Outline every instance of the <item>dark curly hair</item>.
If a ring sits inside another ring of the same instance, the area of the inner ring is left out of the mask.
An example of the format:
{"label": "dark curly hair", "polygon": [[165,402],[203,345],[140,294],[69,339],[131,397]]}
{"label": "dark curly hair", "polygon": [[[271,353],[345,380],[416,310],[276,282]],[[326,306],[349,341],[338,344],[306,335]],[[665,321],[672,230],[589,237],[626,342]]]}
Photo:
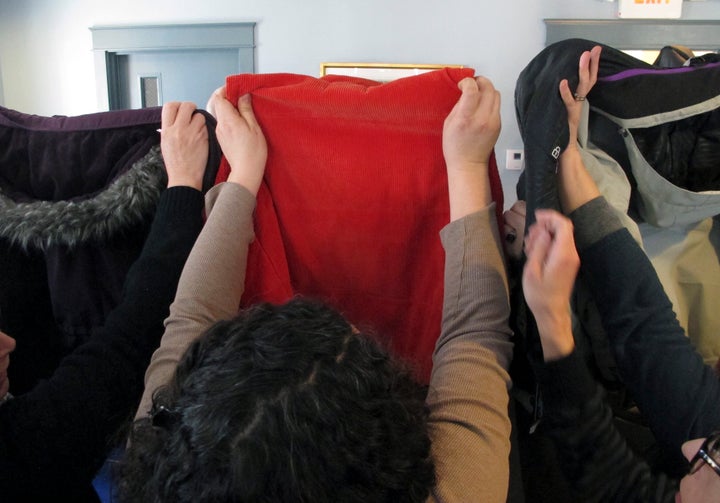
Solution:
{"label": "dark curly hair", "polygon": [[315,301],[296,299],[280,306],[265,304],[251,308],[234,319],[217,323],[189,348],[169,385],[154,395],[152,417],[136,421],[131,432],[130,445],[119,468],[118,495],[121,501],[156,502],[270,502],[287,501],[310,502],[424,502],[435,479],[427,427],[426,388],[416,382],[407,368],[392,357],[371,337],[356,332],[340,313]]}

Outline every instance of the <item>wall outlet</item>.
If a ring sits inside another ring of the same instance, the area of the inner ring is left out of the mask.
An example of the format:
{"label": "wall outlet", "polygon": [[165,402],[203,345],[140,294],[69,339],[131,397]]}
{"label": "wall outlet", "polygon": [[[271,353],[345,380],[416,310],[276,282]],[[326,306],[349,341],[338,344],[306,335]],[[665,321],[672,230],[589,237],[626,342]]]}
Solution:
{"label": "wall outlet", "polygon": [[524,167],[524,150],[520,149],[506,149],[506,164],[505,168],[508,170],[522,170]]}

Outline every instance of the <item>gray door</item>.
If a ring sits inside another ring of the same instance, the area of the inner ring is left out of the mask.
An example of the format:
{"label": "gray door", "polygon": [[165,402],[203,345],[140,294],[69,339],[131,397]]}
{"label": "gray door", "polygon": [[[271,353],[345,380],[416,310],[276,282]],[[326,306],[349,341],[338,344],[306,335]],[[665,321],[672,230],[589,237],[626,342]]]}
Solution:
{"label": "gray door", "polygon": [[205,108],[207,101],[214,90],[224,84],[226,76],[238,73],[238,53],[236,49],[215,48],[210,49],[140,51],[127,53],[117,53],[118,87],[118,104],[117,108],[121,109],[157,106],[170,101],[192,101],[200,108]]}
{"label": "gray door", "polygon": [[224,83],[226,76],[254,72],[255,23],[217,23],[213,24],[182,25],[108,26],[91,27],[100,107],[112,110],[147,107],[177,100],[189,100],[204,108],[212,92]]}

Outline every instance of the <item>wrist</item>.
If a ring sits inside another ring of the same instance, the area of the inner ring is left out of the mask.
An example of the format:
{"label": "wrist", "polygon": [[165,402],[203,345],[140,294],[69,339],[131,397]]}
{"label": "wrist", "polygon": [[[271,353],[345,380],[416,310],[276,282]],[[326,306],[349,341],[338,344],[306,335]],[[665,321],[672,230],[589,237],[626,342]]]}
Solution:
{"label": "wrist", "polygon": [[581,161],[581,156],[578,144],[576,140],[571,140],[563,151],[558,160],[560,169],[568,166],[572,167],[576,164],[578,160]]}
{"label": "wrist", "polygon": [[185,186],[197,189],[198,190],[202,190],[202,179],[197,179],[196,177],[186,176],[172,176],[168,175],[168,179],[167,188],[179,186]]}
{"label": "wrist", "polygon": [[600,193],[595,182],[586,169],[578,146],[577,144],[567,148],[560,157],[558,165],[558,182],[560,201],[563,212],[568,215],[592,199],[596,198]]}
{"label": "wrist", "polygon": [[563,310],[562,314],[558,312],[543,314],[535,317],[541,341],[544,359],[546,361],[553,361],[564,357],[570,354],[574,349],[574,339],[572,333],[572,324],[569,310]]}
{"label": "wrist", "polygon": [[228,177],[227,181],[241,186],[248,190],[253,196],[257,196],[261,182],[254,179],[250,179],[250,177],[243,176],[239,174],[234,176],[232,171]]}
{"label": "wrist", "polygon": [[482,161],[455,160],[446,160],[446,164],[448,175],[455,173],[461,174],[464,173],[478,173],[487,174],[489,167],[489,161],[480,162]]}
{"label": "wrist", "polygon": [[448,167],[447,178],[448,176],[448,189],[451,221],[456,220],[487,207],[492,201],[492,197],[487,170],[473,169],[467,169],[467,165],[465,168],[452,168]]}

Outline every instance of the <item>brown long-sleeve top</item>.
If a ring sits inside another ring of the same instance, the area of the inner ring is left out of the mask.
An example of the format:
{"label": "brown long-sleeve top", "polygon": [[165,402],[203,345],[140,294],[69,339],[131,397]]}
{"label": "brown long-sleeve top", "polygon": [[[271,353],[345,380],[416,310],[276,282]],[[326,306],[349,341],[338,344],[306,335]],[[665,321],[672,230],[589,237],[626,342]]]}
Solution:
{"label": "brown long-sleeve top", "polygon": [[[491,206],[450,224],[441,231],[441,238],[446,251],[445,288],[442,330],[436,346],[427,402],[430,410],[430,434],[438,482],[431,492],[431,501],[462,501],[505,502],[509,478],[510,422],[507,415],[509,379],[508,371],[512,350],[508,325],[509,308],[508,289],[494,210]],[[252,215],[255,199],[248,191],[236,184],[226,183],[218,186],[208,193],[208,220],[185,266],[160,347],[155,353],[146,373],[146,387],[137,416],[146,415],[151,407],[152,392],[169,380],[177,364],[190,343],[216,321],[234,316],[242,294],[248,247],[253,238]]]}
{"label": "brown long-sleeve top", "polygon": [[508,287],[493,204],[485,209],[448,224],[440,233],[446,253],[442,328],[433,356],[433,366],[427,400],[430,411],[430,431],[437,483],[431,494],[434,501],[451,502],[506,502],[509,475],[510,425],[508,410],[510,379],[508,371],[512,355],[511,331],[508,324],[509,312]]}

